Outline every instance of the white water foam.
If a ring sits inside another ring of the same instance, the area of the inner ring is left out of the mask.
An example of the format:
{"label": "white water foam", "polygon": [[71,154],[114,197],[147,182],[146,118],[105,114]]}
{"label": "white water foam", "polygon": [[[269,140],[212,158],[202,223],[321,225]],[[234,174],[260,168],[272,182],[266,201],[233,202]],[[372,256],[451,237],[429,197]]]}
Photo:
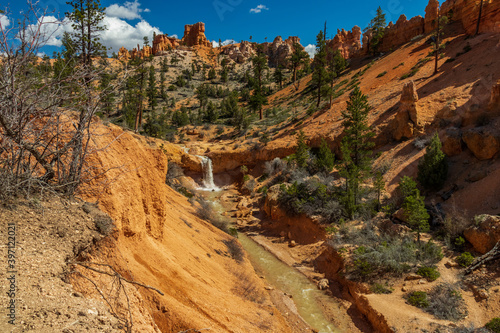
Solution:
{"label": "white water foam", "polygon": [[203,187],[199,189],[201,190],[218,191],[221,189],[214,184],[213,173],[212,163],[211,159],[205,156],[201,156],[195,155],[200,158],[203,170]]}

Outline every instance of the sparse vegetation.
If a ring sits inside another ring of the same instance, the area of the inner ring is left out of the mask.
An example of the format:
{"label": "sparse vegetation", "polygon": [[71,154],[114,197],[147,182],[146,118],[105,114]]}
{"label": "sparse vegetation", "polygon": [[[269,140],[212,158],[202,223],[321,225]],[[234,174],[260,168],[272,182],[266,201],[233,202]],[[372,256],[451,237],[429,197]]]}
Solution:
{"label": "sparse vegetation", "polygon": [[418,274],[425,278],[430,282],[434,281],[440,277],[440,274],[438,270],[434,267],[429,267],[423,266],[425,267],[421,267],[417,270],[417,274]]}
{"label": "sparse vegetation", "polygon": [[467,252],[463,252],[463,253],[459,255],[456,259],[457,263],[461,266],[463,267],[467,267],[472,264],[473,260],[474,262],[474,257],[471,253]]}
{"label": "sparse vegetation", "polygon": [[408,303],[414,306],[421,308],[425,308],[429,307],[430,304],[428,300],[428,296],[426,292],[422,291],[416,291],[411,293],[410,293],[407,298]]}
{"label": "sparse vegetation", "polygon": [[486,324],[485,327],[490,331],[494,333],[500,333],[500,317],[495,317]]}
{"label": "sparse vegetation", "polygon": [[386,75],[387,73],[387,71],[386,71],[379,73],[377,76],[377,78],[380,78]]}

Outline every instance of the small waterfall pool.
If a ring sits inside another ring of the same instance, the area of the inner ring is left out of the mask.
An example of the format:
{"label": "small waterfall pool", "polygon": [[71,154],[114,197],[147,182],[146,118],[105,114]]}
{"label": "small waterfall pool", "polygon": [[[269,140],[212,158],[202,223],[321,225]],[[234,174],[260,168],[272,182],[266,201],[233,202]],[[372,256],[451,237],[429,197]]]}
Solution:
{"label": "small waterfall pool", "polygon": [[216,186],[214,182],[213,171],[212,162],[210,158],[206,156],[202,156],[196,155],[199,159],[200,158],[203,170],[203,187],[198,188],[201,190],[212,191],[218,191],[221,189],[220,188]]}

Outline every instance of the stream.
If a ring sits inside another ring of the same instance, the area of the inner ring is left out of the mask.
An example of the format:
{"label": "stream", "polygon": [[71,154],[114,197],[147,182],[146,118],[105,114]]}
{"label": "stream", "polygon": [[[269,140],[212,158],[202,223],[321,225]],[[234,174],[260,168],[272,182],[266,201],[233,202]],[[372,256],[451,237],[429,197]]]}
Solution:
{"label": "stream", "polygon": [[[304,275],[296,269],[287,265],[281,261],[274,255],[265,249],[260,245],[244,234],[239,233],[238,238],[249,257],[254,269],[264,276],[267,282],[274,288],[292,296],[298,312],[307,324],[319,332],[324,333],[329,333],[340,332],[327,319],[318,303],[318,300],[328,298],[321,290]],[[211,170],[211,161],[205,156],[203,162],[204,172],[203,187],[198,188],[198,193],[213,204],[215,210],[222,214],[225,209],[220,203],[219,199],[223,192],[223,190],[214,185]]]}

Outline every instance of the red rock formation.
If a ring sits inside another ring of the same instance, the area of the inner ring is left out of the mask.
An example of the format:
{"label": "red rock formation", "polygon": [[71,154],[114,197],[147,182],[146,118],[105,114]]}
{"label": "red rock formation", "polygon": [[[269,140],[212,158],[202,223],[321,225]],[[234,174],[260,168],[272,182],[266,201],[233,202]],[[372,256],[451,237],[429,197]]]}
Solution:
{"label": "red rock formation", "polygon": [[238,63],[243,63],[246,61],[256,53],[251,43],[247,41],[244,41],[238,44],[231,44],[223,47],[222,53],[229,56],[229,58]]}
{"label": "red rock formation", "polygon": [[486,215],[482,215],[478,217],[483,219],[479,225],[471,227],[465,230],[464,235],[467,240],[471,243],[476,251],[483,254],[491,250],[500,239],[500,218],[497,216]]}
{"label": "red rock formation", "polygon": [[[424,33],[425,20],[420,16],[414,17],[408,21],[405,15],[401,15],[396,24],[389,23],[389,25],[385,31],[384,37],[381,42],[381,45],[379,49],[382,52],[387,52],[396,47],[408,42],[413,38]],[[365,43],[365,40],[362,41]]]}
{"label": "red rock formation", "polygon": [[438,0],[429,0],[429,2],[425,10],[426,13],[424,21],[424,31],[425,33],[429,33],[433,31],[437,27],[437,23],[438,13],[440,5]]}
{"label": "red rock formation", "polygon": [[418,96],[414,82],[410,81],[403,86],[401,98],[399,105],[399,110],[392,124],[393,138],[398,141],[404,138],[409,138],[413,137],[415,131],[416,131],[422,127],[421,121],[416,103],[418,100]]}
{"label": "red rock formation", "polygon": [[177,48],[179,45],[179,40],[176,38],[172,37],[168,37],[168,35],[167,35],[161,34],[163,35],[156,35],[155,39],[153,41],[153,49],[152,51],[155,56],[159,55],[163,55],[165,51],[169,51],[168,50]]}
{"label": "red rock formation", "polygon": [[270,63],[275,66],[282,65],[286,62],[286,60],[293,52],[293,47],[294,43],[298,43],[300,46],[300,38],[296,36],[291,36],[287,38],[287,39],[283,41],[281,36],[277,36],[272,43],[264,43],[264,52],[268,55]]}
{"label": "red rock formation", "polygon": [[181,43],[189,47],[199,45],[208,47],[212,47],[212,45],[205,35],[205,23],[199,22],[193,25],[185,25],[185,29],[183,39],[182,37]]}
{"label": "red rock formation", "polygon": [[459,155],[462,151],[462,141],[460,128],[452,127],[446,130],[445,133],[441,135],[442,145],[442,151],[448,156],[452,156]]}
{"label": "red rock formation", "polygon": [[357,26],[353,26],[352,31],[338,30],[336,36],[331,40],[327,40],[327,47],[333,51],[339,50],[344,58],[347,59],[355,57],[360,54],[362,49],[361,42],[361,29]]}
{"label": "red rock formation", "polygon": [[500,112],[500,79],[492,88],[491,95],[488,108],[492,111],[495,111]]}
{"label": "red rock formation", "polygon": [[[500,32],[500,1],[496,0],[484,0],[483,5],[479,32]],[[464,27],[468,34],[475,34],[477,25],[477,20],[479,15],[479,11],[481,0],[469,0],[471,1],[466,1],[460,6],[456,5],[453,9],[454,12],[461,11],[461,19]]]}
{"label": "red rock formation", "polygon": [[493,158],[500,150],[500,134],[496,129],[490,128],[486,128],[483,127],[479,128],[473,128],[467,131],[463,135],[463,139],[467,146],[479,160],[485,160]]}
{"label": "red rock formation", "polygon": [[121,47],[119,50],[118,55],[118,59],[122,61],[129,61],[131,58],[131,56],[129,52],[125,47]]}

